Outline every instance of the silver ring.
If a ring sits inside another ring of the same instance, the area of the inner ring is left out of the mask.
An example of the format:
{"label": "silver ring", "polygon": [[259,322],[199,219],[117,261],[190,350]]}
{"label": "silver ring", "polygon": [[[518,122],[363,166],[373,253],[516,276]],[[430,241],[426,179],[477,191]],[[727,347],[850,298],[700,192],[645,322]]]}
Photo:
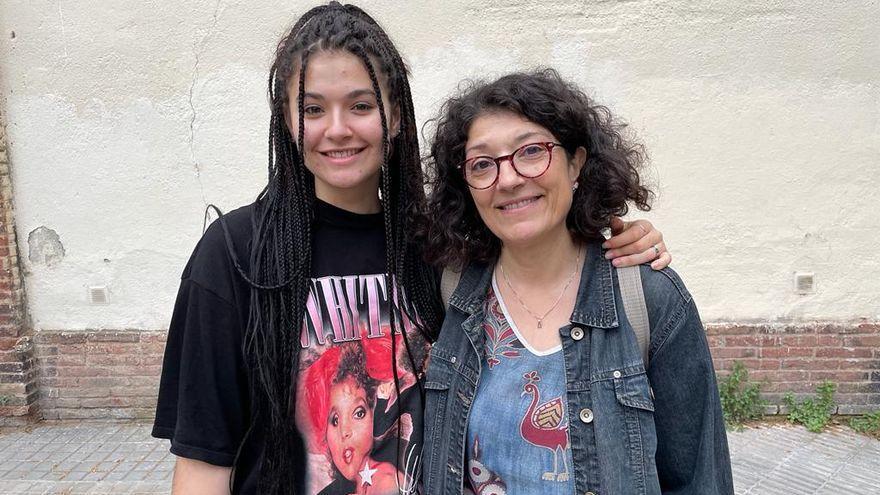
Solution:
{"label": "silver ring", "polygon": [[655,257],[659,257],[660,255],[660,251],[656,244],[654,245],[652,245],[652,247],[654,251]]}

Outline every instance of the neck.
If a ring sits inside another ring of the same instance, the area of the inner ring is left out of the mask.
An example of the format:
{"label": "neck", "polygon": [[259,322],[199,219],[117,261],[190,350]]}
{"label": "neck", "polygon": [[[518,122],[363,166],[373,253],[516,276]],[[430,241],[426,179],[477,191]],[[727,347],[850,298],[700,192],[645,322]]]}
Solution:
{"label": "neck", "polygon": [[353,213],[362,214],[366,214],[377,213],[381,211],[381,206],[378,194],[378,183],[374,184],[375,187],[371,187],[341,191],[333,190],[328,190],[316,182],[315,194],[317,198],[323,201],[339,208]]}
{"label": "neck", "polygon": [[564,233],[548,236],[539,242],[518,244],[507,244],[502,246],[499,261],[510,278],[518,280],[528,280],[533,285],[541,285],[545,283],[556,283],[562,277],[568,276],[573,268],[572,263],[576,258],[580,247],[574,240],[566,228]]}

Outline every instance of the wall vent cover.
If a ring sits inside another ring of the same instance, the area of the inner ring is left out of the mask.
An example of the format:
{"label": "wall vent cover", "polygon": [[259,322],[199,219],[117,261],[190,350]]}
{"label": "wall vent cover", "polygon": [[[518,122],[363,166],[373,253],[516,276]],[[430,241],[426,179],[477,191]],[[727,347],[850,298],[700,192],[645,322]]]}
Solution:
{"label": "wall vent cover", "polygon": [[89,295],[89,300],[90,304],[109,304],[109,295],[108,290],[106,286],[90,286],[88,291]]}

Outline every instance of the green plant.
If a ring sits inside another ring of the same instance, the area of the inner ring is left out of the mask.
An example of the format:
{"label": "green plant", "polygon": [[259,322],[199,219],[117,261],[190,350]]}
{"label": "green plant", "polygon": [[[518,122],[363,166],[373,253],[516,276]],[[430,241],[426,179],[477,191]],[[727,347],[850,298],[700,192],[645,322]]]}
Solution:
{"label": "green plant", "polygon": [[12,399],[8,396],[4,395],[0,395],[0,406],[4,406],[8,404],[11,400]]}
{"label": "green plant", "polygon": [[743,423],[747,421],[760,419],[763,415],[764,409],[767,404],[760,396],[760,383],[749,382],[748,371],[741,362],[735,361],[730,373],[719,381],[719,391],[724,418],[727,425],[736,429],[741,428]]}
{"label": "green plant", "polygon": [[856,431],[862,433],[880,432],[880,410],[853,418],[849,422],[851,428]]}
{"label": "green plant", "polygon": [[810,432],[821,432],[830,420],[835,404],[833,399],[833,395],[836,389],[836,385],[830,382],[825,381],[816,388],[818,397],[806,399],[801,402],[797,402],[791,392],[787,393],[783,399],[789,410],[788,420],[792,422],[804,425]]}

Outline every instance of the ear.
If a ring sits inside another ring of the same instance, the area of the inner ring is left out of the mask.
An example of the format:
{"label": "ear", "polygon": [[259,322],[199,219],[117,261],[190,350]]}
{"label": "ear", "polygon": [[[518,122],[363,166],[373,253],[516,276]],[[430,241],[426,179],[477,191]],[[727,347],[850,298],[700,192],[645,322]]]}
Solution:
{"label": "ear", "polygon": [[578,147],[569,164],[569,176],[572,181],[576,181],[579,177],[580,173],[584,166],[587,158],[587,152],[585,148],[581,146],[582,147]]}
{"label": "ear", "polygon": [[399,134],[400,130],[401,117],[400,116],[400,109],[398,105],[393,105],[391,109],[391,113],[389,121],[389,135],[390,139],[394,139]]}

